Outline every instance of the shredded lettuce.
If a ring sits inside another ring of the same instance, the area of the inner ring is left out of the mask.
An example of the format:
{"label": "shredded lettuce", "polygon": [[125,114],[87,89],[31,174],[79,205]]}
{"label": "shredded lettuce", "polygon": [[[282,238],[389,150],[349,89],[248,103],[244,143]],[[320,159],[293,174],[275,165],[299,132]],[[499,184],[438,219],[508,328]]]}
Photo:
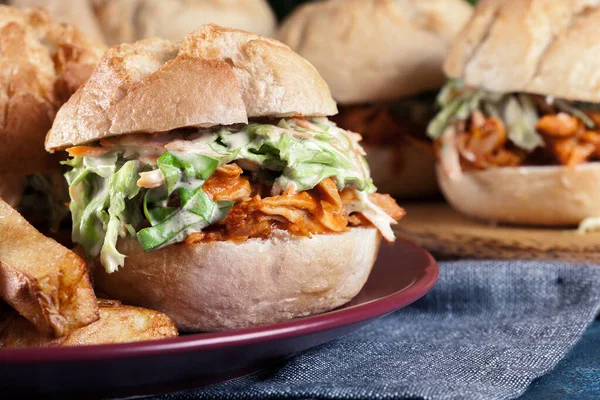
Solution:
{"label": "shredded lettuce", "polygon": [[[357,157],[353,147],[352,139],[342,133],[333,131],[342,131],[334,125],[325,119],[319,122],[321,131],[310,131],[304,128],[289,124],[283,120],[288,128],[270,125],[253,124],[248,126],[247,132],[242,131],[237,133],[249,135],[250,140],[246,146],[242,148],[235,159],[252,159],[258,161],[267,169],[282,172],[280,177],[275,180],[275,186],[284,190],[292,186],[298,191],[303,191],[311,189],[324,179],[334,177],[339,189],[349,186],[353,187],[360,191],[367,191],[371,193],[376,190],[369,175],[368,166],[362,157]],[[300,132],[315,136],[310,139],[297,137],[293,132]]]}
{"label": "shredded lettuce", "polygon": [[535,126],[539,117],[534,103],[530,96],[525,94],[501,94],[478,89],[466,88],[460,80],[450,80],[441,91],[437,101],[441,110],[428,126],[428,135],[433,139],[440,139],[446,128],[458,121],[467,120],[474,111],[479,110],[489,116],[497,117],[505,123],[509,139],[517,146],[526,150],[531,151],[538,147],[544,147],[544,141],[536,131]]}
{"label": "shredded lettuce", "polygon": [[[233,204],[229,202],[213,202],[202,189],[203,184],[214,172],[220,163],[218,159],[196,154],[188,154],[181,152],[166,152],[158,159],[157,164],[166,181],[166,189],[161,187],[148,190],[144,198],[144,212],[147,220],[151,223],[151,227],[142,229],[137,235],[139,241],[145,251],[152,251],[173,243],[185,240],[189,233],[196,232],[224,218],[228,210]],[[170,207],[165,205],[169,198],[176,190],[180,201],[179,207]]]}
{"label": "shredded lettuce", "polygon": [[[168,140],[160,142],[164,150],[158,158],[144,157],[144,149],[116,145],[113,151],[103,156],[75,157],[65,163],[72,168],[66,175],[70,188],[71,201],[70,206],[74,222],[73,241],[82,244],[90,257],[99,257],[107,272],[113,272],[123,265],[126,257],[117,250],[118,239],[128,235],[136,237],[145,251],[152,251],[173,243],[184,241],[191,233],[199,231],[225,218],[233,202],[213,201],[201,188],[219,166],[235,161],[256,179],[272,186],[272,194],[310,190],[326,178],[332,177],[340,190],[346,187],[355,188],[361,195],[361,206],[373,218],[386,237],[394,237],[389,226],[392,220],[368,200],[368,194],[376,192],[360,145],[360,136],[342,130],[325,118],[311,120],[283,119],[276,124],[253,123],[237,129],[227,128],[201,131],[189,138],[179,135],[170,148]],[[142,188],[137,184],[141,172],[151,172],[160,186],[149,189]]]}
{"label": "shredded lettuce", "polygon": [[[561,99],[554,99],[551,103],[560,109],[560,110],[570,114],[582,120],[588,129],[596,129],[597,127],[596,123],[582,111],[575,106],[569,102]],[[584,107],[588,106],[589,103],[580,103],[579,105]],[[593,105],[590,106],[593,107]]]}
{"label": "shredded lettuce", "polygon": [[126,213],[127,206],[126,201],[134,199],[140,190],[136,183],[138,177],[139,167],[139,162],[131,160],[126,162],[118,171],[110,176],[107,181],[109,206],[108,209],[108,222],[105,227],[106,233],[103,245],[100,252],[100,259],[102,264],[109,273],[117,270],[119,266],[124,264],[125,256],[118,252],[116,248],[118,237],[124,237],[127,233],[133,230],[128,221],[129,213]]}
{"label": "shredded lettuce", "polygon": [[138,178],[139,166],[139,161],[128,161],[121,164],[116,154],[110,154],[106,156],[93,159],[77,157],[65,162],[74,168],[65,174],[69,184],[71,200],[70,205],[73,221],[73,241],[82,244],[89,256],[94,257],[100,255],[101,262],[109,272],[115,272],[124,261],[124,256],[117,251],[116,246],[118,238],[135,231],[132,225],[140,222],[138,207],[139,201],[134,201],[140,189],[136,183]]}
{"label": "shredded lettuce", "polygon": [[506,124],[509,139],[517,146],[528,151],[531,151],[538,147],[542,147],[545,145],[543,140],[536,130],[536,125],[539,118],[535,105],[528,95],[521,94],[517,96],[507,96],[503,101],[500,117]]}

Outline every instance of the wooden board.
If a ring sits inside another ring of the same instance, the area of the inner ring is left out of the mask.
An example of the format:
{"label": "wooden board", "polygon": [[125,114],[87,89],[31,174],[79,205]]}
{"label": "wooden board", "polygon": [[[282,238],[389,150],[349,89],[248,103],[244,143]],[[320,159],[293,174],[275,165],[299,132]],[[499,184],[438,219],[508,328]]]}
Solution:
{"label": "wooden board", "polygon": [[395,231],[399,236],[413,241],[439,257],[446,258],[529,259],[552,260],[560,260],[576,262],[600,263],[600,233],[579,234],[574,230],[556,229],[502,225],[496,225],[471,219],[460,214],[444,203],[428,203],[412,204],[402,204],[408,215],[396,226]]}

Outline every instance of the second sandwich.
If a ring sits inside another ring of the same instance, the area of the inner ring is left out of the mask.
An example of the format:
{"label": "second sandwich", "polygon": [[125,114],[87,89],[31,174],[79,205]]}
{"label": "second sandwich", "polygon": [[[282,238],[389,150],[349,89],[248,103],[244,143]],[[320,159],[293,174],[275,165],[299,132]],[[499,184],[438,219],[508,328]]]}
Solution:
{"label": "second sandwich", "polygon": [[563,226],[574,226],[587,220],[582,229],[594,228],[600,216],[600,111],[600,91],[597,85],[599,64],[595,39],[600,33],[600,1],[570,2],[555,0],[486,0],[477,5],[474,17],[458,37],[445,63],[445,71],[451,79],[439,96],[441,111],[429,126],[429,135],[436,140],[439,160],[438,176],[441,187],[448,201],[461,212],[479,218],[508,223]]}

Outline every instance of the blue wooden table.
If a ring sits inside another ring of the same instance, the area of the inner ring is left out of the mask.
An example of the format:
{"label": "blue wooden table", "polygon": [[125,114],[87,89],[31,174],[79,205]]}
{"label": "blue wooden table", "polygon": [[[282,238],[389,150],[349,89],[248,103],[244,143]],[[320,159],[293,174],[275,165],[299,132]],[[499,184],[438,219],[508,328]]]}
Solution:
{"label": "blue wooden table", "polygon": [[519,400],[555,400],[571,399],[575,400],[600,399],[600,320],[596,320],[587,330],[580,342],[574,347],[566,358],[562,360],[552,372],[534,381],[526,393]]}

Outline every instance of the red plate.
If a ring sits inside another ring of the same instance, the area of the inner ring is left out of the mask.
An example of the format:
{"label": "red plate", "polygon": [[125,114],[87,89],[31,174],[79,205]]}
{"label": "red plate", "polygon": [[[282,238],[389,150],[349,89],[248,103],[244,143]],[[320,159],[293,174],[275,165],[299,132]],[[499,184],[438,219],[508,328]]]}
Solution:
{"label": "red plate", "polygon": [[105,395],[141,394],[212,383],[257,370],[271,362],[326,342],[356,329],[373,319],[409,305],[427,293],[437,280],[438,268],[433,256],[410,242],[399,240],[392,246],[383,246],[366,286],[350,304],[328,313],[261,327],[217,333],[185,335],[174,339],[126,344],[64,348],[0,350],[0,391],[18,393],[84,392]]}

